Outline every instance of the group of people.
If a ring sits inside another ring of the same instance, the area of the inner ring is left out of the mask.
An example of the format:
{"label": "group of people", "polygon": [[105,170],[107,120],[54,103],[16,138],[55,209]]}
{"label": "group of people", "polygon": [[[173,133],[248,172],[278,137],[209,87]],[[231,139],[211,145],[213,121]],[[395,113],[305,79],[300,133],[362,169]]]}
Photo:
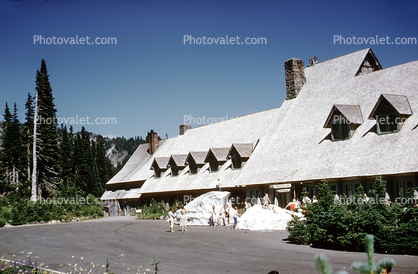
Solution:
{"label": "group of people", "polygon": [[288,203],[285,208],[286,209],[290,208],[290,211],[294,212],[298,212],[301,208],[302,210],[302,205],[298,198],[294,199],[293,200],[293,201]]}
{"label": "group of people", "polygon": [[[182,232],[187,231],[187,210],[186,210],[183,205],[180,210],[180,214],[179,223],[182,229]],[[170,232],[173,233],[174,233],[174,220],[176,217],[172,211],[172,208],[169,208],[167,223],[169,223]]]}
{"label": "group of people", "polygon": [[229,225],[230,223],[230,219],[234,219],[234,224],[233,228],[237,231],[238,216],[237,207],[233,208],[235,207],[230,206],[227,204],[224,212],[220,211],[219,213],[216,212],[215,205],[212,206],[211,216],[210,225],[214,226],[221,225]]}
{"label": "group of people", "polygon": [[[229,225],[231,218],[234,222],[233,229],[237,230],[238,217],[239,215],[237,211],[237,207],[234,207],[227,205],[224,213],[222,212],[217,213],[214,204],[212,207],[210,222],[210,225],[214,226],[221,225]],[[179,212],[180,215],[179,220],[179,225],[181,226],[182,232],[187,231],[187,210],[182,206]],[[174,233],[174,222],[176,217],[174,213],[172,212],[172,208],[169,208],[167,223],[169,224],[170,233]]]}

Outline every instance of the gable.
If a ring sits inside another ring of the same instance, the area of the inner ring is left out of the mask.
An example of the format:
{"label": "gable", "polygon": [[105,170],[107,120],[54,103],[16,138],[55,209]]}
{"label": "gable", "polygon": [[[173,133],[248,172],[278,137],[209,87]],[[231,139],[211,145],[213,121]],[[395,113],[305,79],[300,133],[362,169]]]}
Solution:
{"label": "gable", "polygon": [[229,151],[228,156],[230,156],[234,151],[242,158],[248,158],[251,156],[253,149],[253,144],[251,143],[239,143],[237,144],[232,144],[231,148]]}
{"label": "gable", "polygon": [[375,119],[377,113],[378,114],[379,114],[379,110],[386,105],[388,105],[394,109],[398,114],[403,115],[412,115],[413,113],[408,100],[406,96],[402,95],[385,94],[381,94],[371,113],[370,114],[369,119]]}
{"label": "gable", "polygon": [[152,161],[151,169],[155,169],[157,168],[161,170],[166,170],[167,168],[168,163],[170,158],[168,157],[155,157],[153,163]]}
{"label": "gable", "polygon": [[335,115],[339,116],[339,121],[345,121],[345,123],[358,125],[363,123],[363,119],[360,107],[359,105],[334,105],[324,125],[324,128],[330,128],[335,116]]}
{"label": "gable", "polygon": [[368,74],[375,71],[381,70],[382,68],[381,64],[379,62],[371,49],[369,49],[369,51],[365,57],[355,75],[356,76],[366,74]]}
{"label": "gable", "polygon": [[187,165],[185,164],[188,154],[174,154],[173,156],[172,154],[168,163],[168,165],[173,166],[181,167],[185,167]]}
{"label": "gable", "polygon": [[211,157],[213,157],[216,161],[221,162],[226,162],[230,148],[211,148],[208,153],[205,159],[205,162],[209,162]]}

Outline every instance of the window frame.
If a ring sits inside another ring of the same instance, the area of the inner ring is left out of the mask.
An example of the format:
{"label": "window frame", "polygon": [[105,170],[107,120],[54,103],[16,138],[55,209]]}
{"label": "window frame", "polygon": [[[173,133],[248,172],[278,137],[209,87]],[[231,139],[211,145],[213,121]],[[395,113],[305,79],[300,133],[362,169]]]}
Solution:
{"label": "window frame", "polygon": [[[331,137],[332,141],[342,141],[347,140],[351,138],[351,132],[350,125],[347,123],[335,123],[331,124]],[[335,135],[336,131],[338,134],[338,136]]]}
{"label": "window frame", "polygon": [[[377,133],[380,135],[385,134],[387,134],[399,132],[399,124],[395,123],[397,122],[389,122],[391,121],[392,121],[391,117],[391,115],[394,121],[396,121],[399,117],[398,113],[394,112],[389,112],[391,113],[376,114]],[[387,121],[390,123],[380,123],[380,121],[382,118],[386,121]],[[385,127],[385,131],[383,131],[381,127],[383,124]],[[396,129],[392,129],[391,126],[394,126],[392,125],[396,126]],[[390,128],[389,129],[389,130],[386,129]]]}
{"label": "window frame", "polygon": [[188,166],[189,164],[189,174],[194,175],[198,173],[198,169],[197,165],[194,160],[190,160]]}

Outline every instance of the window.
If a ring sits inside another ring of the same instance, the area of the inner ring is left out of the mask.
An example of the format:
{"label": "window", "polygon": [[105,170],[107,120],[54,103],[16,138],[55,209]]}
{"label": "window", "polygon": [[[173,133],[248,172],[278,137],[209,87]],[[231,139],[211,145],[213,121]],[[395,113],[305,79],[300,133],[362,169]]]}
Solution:
{"label": "window", "polygon": [[397,197],[403,198],[405,197],[404,182],[402,181],[400,182],[396,182],[397,188]]}
{"label": "window", "polygon": [[350,139],[353,135],[356,129],[363,123],[363,119],[360,106],[358,105],[347,105],[335,104],[332,108],[324,125],[324,128],[331,128],[331,141],[338,141]]}
{"label": "window", "polygon": [[353,194],[353,186],[351,185],[347,185],[346,190],[347,194],[346,192],[347,196],[352,196]]}
{"label": "window", "polygon": [[231,155],[232,167],[234,169],[238,169],[242,167],[242,159],[236,152],[235,150]]}
{"label": "window", "polygon": [[413,115],[409,102],[406,96],[401,95],[385,94],[381,94],[377,102],[369,116],[369,119],[373,120],[376,119],[376,131],[378,135],[399,132],[403,124],[409,116]]}
{"label": "window", "polygon": [[179,170],[177,166],[173,165],[172,167],[171,165],[171,176],[178,176],[179,172]]}
{"label": "window", "polygon": [[349,124],[345,123],[336,123],[331,125],[331,132],[332,140],[334,141],[345,140],[350,138],[350,128]]}
{"label": "window", "polygon": [[398,122],[398,115],[395,113],[391,113],[389,114],[381,114],[376,116],[377,124],[377,129],[379,134],[393,133],[399,131]]}
{"label": "window", "polygon": [[218,164],[217,160],[213,157],[212,157],[209,162],[209,167],[211,172],[219,171],[218,170]]}
{"label": "window", "polygon": [[155,167],[154,170],[154,178],[160,178],[161,176],[161,170],[157,167]]}
{"label": "window", "polygon": [[196,164],[192,159],[189,163],[189,173],[192,174],[197,174],[198,169]]}

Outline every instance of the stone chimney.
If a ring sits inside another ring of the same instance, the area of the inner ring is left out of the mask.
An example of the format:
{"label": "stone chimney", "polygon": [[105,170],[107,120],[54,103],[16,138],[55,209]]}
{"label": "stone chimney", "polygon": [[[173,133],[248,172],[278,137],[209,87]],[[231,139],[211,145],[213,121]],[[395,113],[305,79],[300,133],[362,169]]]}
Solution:
{"label": "stone chimney", "polygon": [[181,124],[179,127],[179,135],[184,135],[187,130],[191,129],[191,125],[186,123],[185,124]]}
{"label": "stone chimney", "polygon": [[285,69],[286,87],[286,91],[287,95],[286,100],[288,100],[296,98],[306,81],[304,70],[304,63],[302,60],[295,58],[291,58],[285,62]]}
{"label": "stone chimney", "polygon": [[158,134],[152,130],[149,132],[147,137],[149,145],[148,153],[152,155],[154,153],[158,146]]}

